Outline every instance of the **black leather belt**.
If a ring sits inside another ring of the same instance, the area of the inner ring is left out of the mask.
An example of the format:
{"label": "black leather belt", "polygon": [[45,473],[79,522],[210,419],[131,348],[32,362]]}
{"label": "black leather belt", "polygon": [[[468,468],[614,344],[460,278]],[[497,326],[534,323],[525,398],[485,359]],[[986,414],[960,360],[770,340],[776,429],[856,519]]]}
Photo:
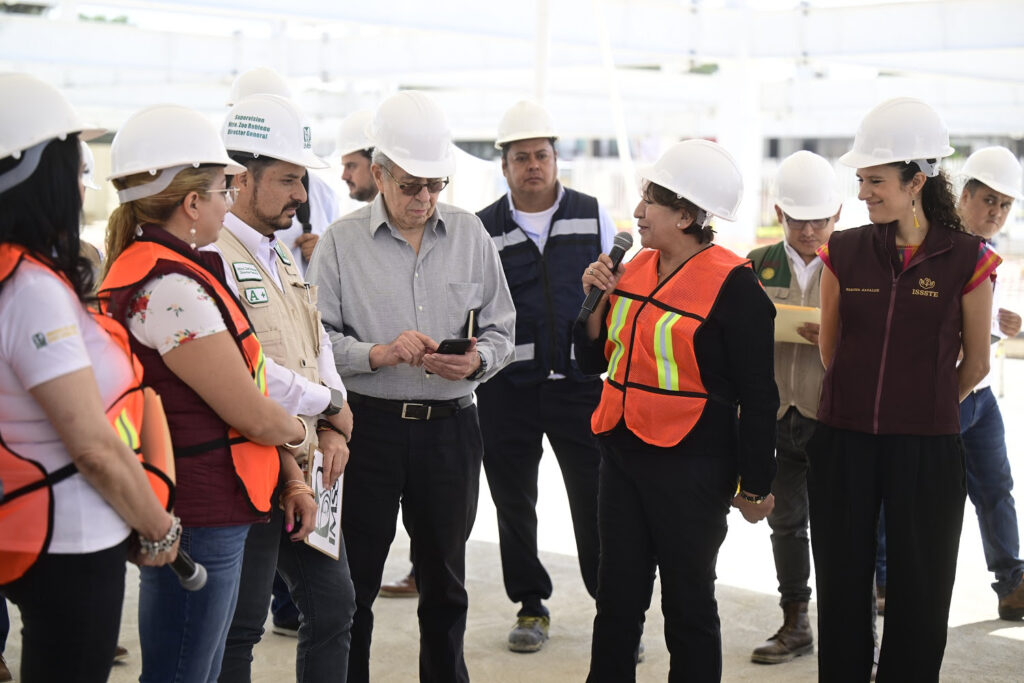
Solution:
{"label": "black leather belt", "polygon": [[431,401],[427,400],[409,401],[386,399],[358,394],[348,391],[348,401],[353,405],[361,405],[374,409],[398,415],[403,419],[416,420],[428,420],[446,418],[453,416],[473,404],[473,398],[471,394],[457,399],[443,401]]}

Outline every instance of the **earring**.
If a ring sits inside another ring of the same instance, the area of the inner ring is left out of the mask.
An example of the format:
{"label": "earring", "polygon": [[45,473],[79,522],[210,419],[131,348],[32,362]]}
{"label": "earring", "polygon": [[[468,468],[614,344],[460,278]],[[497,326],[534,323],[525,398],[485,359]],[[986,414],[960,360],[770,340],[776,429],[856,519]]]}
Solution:
{"label": "earring", "polygon": [[194,221],[190,230],[190,247],[195,250],[197,246],[196,239],[196,224]]}
{"label": "earring", "polygon": [[677,222],[676,226],[677,228],[681,228],[681,221],[679,222]]}
{"label": "earring", "polygon": [[914,223],[914,228],[921,228],[916,212],[916,199],[912,199],[912,208]]}

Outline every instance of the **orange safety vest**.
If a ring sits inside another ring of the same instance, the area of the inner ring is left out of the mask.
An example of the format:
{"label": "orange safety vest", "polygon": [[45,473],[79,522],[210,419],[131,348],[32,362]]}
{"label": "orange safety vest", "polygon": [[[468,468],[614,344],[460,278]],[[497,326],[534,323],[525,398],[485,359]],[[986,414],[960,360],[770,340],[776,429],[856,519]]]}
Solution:
{"label": "orange safety vest", "polygon": [[[134,241],[112,264],[100,287],[100,303],[106,313],[110,310],[109,292],[129,288],[147,281],[159,261],[169,261],[187,270],[191,277],[204,284],[220,301],[230,317],[226,322],[233,331],[248,368],[259,390],[264,396],[268,395],[265,359],[261,346],[248,320],[230,291],[215,277],[199,265],[170,248],[153,241]],[[227,424],[227,436],[223,443],[229,446],[234,470],[239,479],[248,502],[256,512],[264,515],[270,513],[272,496],[278,481],[280,463],[276,447],[253,443]]]}
{"label": "orange safety vest", "polygon": [[[0,585],[8,584],[21,577],[48,548],[52,533],[53,517],[53,486],[78,472],[74,462],[48,473],[41,464],[18,454],[5,443],[0,434],[0,539],[4,539],[6,547],[0,547]],[[126,330],[111,319],[90,309],[93,319],[125,353],[132,365],[132,378],[105,411],[108,420],[123,442],[136,452],[147,474],[150,484],[161,503],[169,511],[173,504],[173,456],[166,420],[158,396],[150,389],[142,386],[142,367],[131,352]],[[0,243],[0,284],[8,279],[23,261],[30,261],[52,270],[52,265],[31,255],[20,245]],[[61,281],[73,292],[67,278],[54,271]]]}
{"label": "orange safety vest", "polygon": [[644,249],[630,262],[610,297],[607,318],[608,338],[605,351],[609,364],[600,402],[592,417],[592,429],[595,434],[609,433],[624,417],[627,428],[645,442],[662,447],[675,446],[690,432],[699,419],[710,396],[703,385],[694,348],[694,338],[714,307],[724,282],[736,267],[750,267],[750,261],[714,244],[692,257],[663,283],[658,284],[658,251]]}

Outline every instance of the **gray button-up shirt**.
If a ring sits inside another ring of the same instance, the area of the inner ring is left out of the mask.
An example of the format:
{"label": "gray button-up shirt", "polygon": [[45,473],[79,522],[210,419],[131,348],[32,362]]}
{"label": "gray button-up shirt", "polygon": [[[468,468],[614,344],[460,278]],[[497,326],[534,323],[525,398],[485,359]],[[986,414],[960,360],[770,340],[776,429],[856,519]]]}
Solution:
{"label": "gray button-up shirt", "polygon": [[470,394],[479,382],[467,380],[450,381],[406,364],[370,370],[369,351],[376,344],[389,344],[404,330],[418,330],[436,341],[463,336],[470,310],[478,310],[476,325],[477,348],[487,363],[486,381],[511,360],[514,346],[515,310],[495,245],[475,213],[440,202],[425,227],[418,254],[395,227],[389,223],[381,194],[370,204],[334,222],[320,238],[307,272],[307,281],[319,287],[319,307],[325,328],[330,336],[337,368],[349,391],[380,398],[410,400],[447,400]]}

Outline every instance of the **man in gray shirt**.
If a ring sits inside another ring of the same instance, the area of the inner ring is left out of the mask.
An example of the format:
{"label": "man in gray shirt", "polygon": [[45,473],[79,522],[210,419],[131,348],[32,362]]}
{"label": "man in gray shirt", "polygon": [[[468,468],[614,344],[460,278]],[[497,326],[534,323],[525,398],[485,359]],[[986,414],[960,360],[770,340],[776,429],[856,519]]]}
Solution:
{"label": "man in gray shirt", "polygon": [[[370,204],[335,222],[323,236],[308,271],[308,280],[319,287],[319,309],[332,342],[336,365],[346,384],[355,424],[344,484],[342,521],[356,597],[348,675],[349,682],[368,681],[373,604],[394,532],[400,501],[415,524],[409,528],[420,597],[418,614],[421,634],[420,675],[423,680],[469,681],[463,651],[468,600],[464,585],[466,540],[475,516],[483,445],[472,390],[507,364],[513,353],[515,311],[494,243],[474,213],[436,202],[455,166],[450,133],[444,114],[430,98],[416,91],[404,91],[384,100],[374,117],[370,133],[375,146],[372,171],[380,195]],[[454,353],[438,352],[441,340],[469,337]]]}

